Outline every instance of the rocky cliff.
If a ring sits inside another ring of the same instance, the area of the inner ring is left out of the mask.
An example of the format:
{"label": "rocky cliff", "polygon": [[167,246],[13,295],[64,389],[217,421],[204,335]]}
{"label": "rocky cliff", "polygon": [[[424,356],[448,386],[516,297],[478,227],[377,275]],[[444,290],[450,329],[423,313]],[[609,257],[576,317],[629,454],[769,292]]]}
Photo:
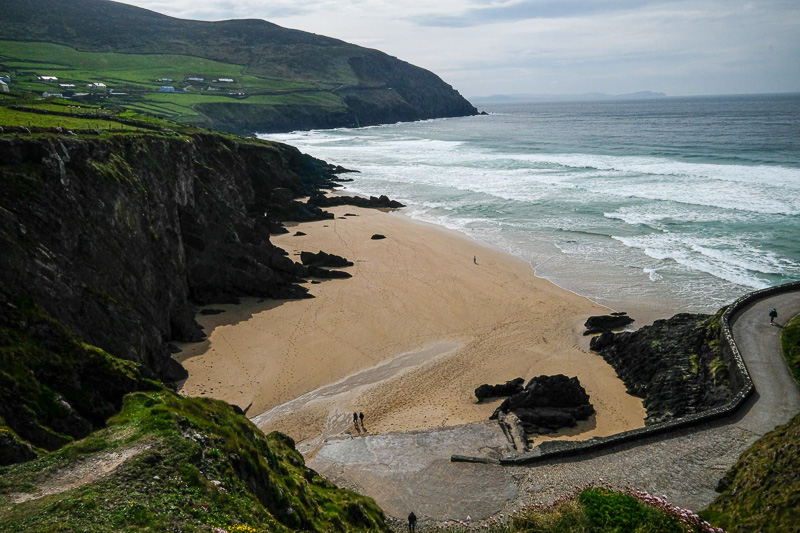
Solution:
{"label": "rocky cliff", "polygon": [[190,302],[232,301],[241,294],[287,299],[307,296],[304,289],[293,283],[307,272],[268,241],[279,217],[306,218],[321,214],[320,210],[291,200],[330,183],[332,168],[287,146],[202,133],[190,136],[166,135],[122,135],[90,140],[70,136],[0,138],[0,289],[5,295],[28,298],[87,342],[129,360],[138,362],[153,375],[171,382],[183,376],[183,369],[171,359],[167,343],[172,340],[198,340],[204,335],[194,321]]}
{"label": "rocky cliff", "polygon": [[[333,185],[336,169],[284,145],[202,132],[155,131],[145,134],[74,136],[30,133],[0,137],[0,499],[0,530],[41,531],[62,527],[96,531],[145,530],[307,531],[386,530],[383,514],[372,500],[334,486],[308,470],[290,438],[276,433],[266,437],[237,409],[220,401],[178,397],[168,383],[186,374],[167,349],[169,341],[200,339],[204,335],[194,319],[193,304],[234,300],[242,294],[284,299],[310,297],[296,282],[310,273],[269,242],[270,232],[282,229],[280,219],[310,219],[329,216],[318,207],[294,200]],[[316,254],[330,263],[332,255]]]}
{"label": "rocky cliff", "polygon": [[719,313],[715,316],[682,313],[632,332],[615,333],[607,332],[591,340],[591,347],[613,366],[631,394],[643,398],[647,413],[646,424],[662,422],[722,405],[732,396],[726,366],[721,356],[720,343]]}

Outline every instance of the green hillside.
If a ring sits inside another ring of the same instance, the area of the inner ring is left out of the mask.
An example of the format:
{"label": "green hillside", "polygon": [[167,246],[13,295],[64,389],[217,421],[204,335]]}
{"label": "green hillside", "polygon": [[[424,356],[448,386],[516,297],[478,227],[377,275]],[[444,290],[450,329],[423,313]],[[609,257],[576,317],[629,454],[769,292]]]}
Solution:
{"label": "green hillside", "polygon": [[211,22],[180,20],[123,4],[102,0],[5,0],[0,21],[0,74],[10,77],[10,89],[61,95],[81,101],[123,106],[186,123],[240,133],[324,127],[353,126],[474,114],[476,109],[434,74],[379,52],[329,38],[285,28],[260,20],[238,20]]}

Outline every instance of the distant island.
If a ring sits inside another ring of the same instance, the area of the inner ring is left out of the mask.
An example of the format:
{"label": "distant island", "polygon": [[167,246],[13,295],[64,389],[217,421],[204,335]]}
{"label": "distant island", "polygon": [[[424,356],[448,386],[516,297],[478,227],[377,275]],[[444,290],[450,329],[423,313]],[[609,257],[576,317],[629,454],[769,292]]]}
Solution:
{"label": "distant island", "polygon": [[284,28],[262,20],[193,21],[169,17],[147,10],[106,0],[5,0],[0,21],[0,73],[7,89],[51,97],[64,97],[84,103],[121,107],[187,124],[241,134],[264,133],[323,128],[352,127],[478,114],[476,109],[453,88],[431,72],[381,52],[315,34]]}
{"label": "distant island", "polygon": [[558,95],[559,94],[521,94],[480,96],[468,97],[473,104],[492,104],[515,103],[546,102],[577,101],[631,100],[663,99],[667,97],[666,93],[646,91],[636,92],[617,95],[612,95],[594,92],[590,93]]}

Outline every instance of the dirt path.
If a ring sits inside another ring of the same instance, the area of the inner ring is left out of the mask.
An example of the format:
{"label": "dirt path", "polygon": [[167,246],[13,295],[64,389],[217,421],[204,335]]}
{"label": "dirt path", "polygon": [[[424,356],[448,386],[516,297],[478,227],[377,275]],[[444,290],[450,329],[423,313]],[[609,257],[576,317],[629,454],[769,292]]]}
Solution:
{"label": "dirt path", "polygon": [[10,498],[13,503],[20,503],[67,491],[98,480],[111,474],[121,465],[150,447],[149,443],[140,443],[135,446],[102,453],[85,458],[66,468],[57,471],[37,485],[37,491],[29,493],[10,493]]}
{"label": "dirt path", "polygon": [[439,430],[362,437],[328,442],[308,465],[336,483],[359,491],[374,498],[389,516],[402,520],[412,509],[424,525],[435,525],[449,519],[480,519],[536,501],[550,501],[589,481],[603,479],[621,487],[626,485],[669,497],[670,502],[696,510],[706,507],[716,496],[715,488],[719,480],[753,442],[800,411],[800,393],[788,370],[780,350],[779,340],[781,328],[769,325],[769,309],[777,308],[781,325],[800,312],[800,291],[765,298],[753,303],[735,317],[733,333],[756,387],[756,393],[735,418],[696,427],[567,459],[548,461],[525,467],[515,467],[449,462],[450,454],[485,456],[501,453],[507,445],[497,425],[475,424]]}

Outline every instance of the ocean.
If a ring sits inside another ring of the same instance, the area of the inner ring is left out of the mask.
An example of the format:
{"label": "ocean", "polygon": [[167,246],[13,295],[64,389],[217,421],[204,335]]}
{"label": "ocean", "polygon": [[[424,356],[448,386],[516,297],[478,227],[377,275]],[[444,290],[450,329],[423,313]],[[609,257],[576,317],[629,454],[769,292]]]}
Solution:
{"label": "ocean", "polygon": [[406,204],[407,216],[459,231],[530,262],[537,275],[616,310],[650,310],[662,317],[677,312],[713,312],[749,291],[800,279],[800,94],[676,98],[630,101],[567,102],[483,105],[487,115],[370,127],[264,135],[260,137],[288,143],[311,155],[361,172],[348,175],[347,192],[368,195],[385,194]]}

